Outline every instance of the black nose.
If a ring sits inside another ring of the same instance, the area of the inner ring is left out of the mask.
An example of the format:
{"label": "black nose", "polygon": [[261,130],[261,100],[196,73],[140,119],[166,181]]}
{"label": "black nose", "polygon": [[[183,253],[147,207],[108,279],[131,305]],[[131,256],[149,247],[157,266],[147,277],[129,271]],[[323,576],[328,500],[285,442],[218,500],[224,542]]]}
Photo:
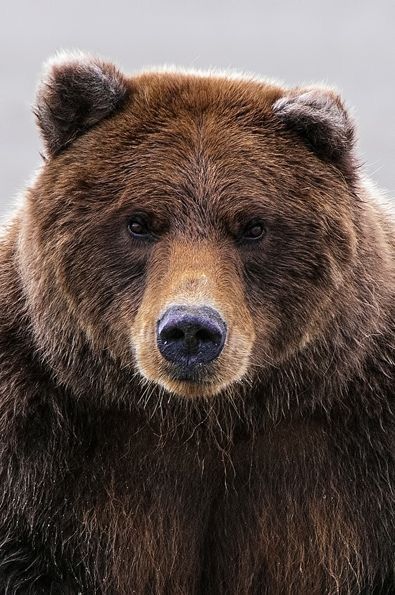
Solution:
{"label": "black nose", "polygon": [[226,325],[217,311],[210,307],[171,306],[165,313],[158,323],[157,332],[157,342],[159,350],[165,359],[188,368],[192,368],[198,364],[207,363],[218,357],[223,348],[226,336]]}

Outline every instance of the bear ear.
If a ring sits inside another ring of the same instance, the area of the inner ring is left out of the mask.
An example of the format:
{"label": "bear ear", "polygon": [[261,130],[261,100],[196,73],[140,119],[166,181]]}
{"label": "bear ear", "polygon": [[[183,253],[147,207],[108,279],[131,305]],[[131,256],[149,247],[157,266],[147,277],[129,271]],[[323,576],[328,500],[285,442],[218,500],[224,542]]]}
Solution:
{"label": "bear ear", "polygon": [[129,86],[126,78],[114,65],[89,56],[82,53],[60,54],[48,62],[36,95],[36,102],[33,110],[40,128],[48,156],[52,156],[58,153],[72,142],[78,136],[118,109],[128,95]]}
{"label": "bear ear", "polygon": [[273,104],[273,112],[280,118],[287,127],[293,130],[321,157],[340,165],[347,162],[353,146],[355,133],[354,125],[339,95],[331,89],[323,87],[305,87],[292,90]]}

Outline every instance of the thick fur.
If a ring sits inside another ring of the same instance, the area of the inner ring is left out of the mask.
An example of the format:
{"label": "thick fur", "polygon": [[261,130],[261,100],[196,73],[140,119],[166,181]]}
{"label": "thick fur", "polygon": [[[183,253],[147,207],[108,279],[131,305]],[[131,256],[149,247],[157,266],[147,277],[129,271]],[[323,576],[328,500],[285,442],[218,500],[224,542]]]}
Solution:
{"label": "thick fur", "polygon": [[330,89],[309,87],[294,90],[288,95],[278,100],[273,107],[275,111],[288,127],[295,130],[298,135],[322,157],[336,163],[348,176],[352,177],[355,165],[350,159],[354,138],[354,126],[348,113],[339,97]]}
{"label": "thick fur", "polygon": [[[394,221],[356,169],[349,120],[335,95],[322,90],[309,95],[261,81],[174,73],[151,73],[128,78],[120,74],[123,100],[101,111],[107,93],[91,93],[91,68],[67,67],[51,72],[46,93],[52,109],[38,114],[49,156],[0,244],[0,591],[9,594],[187,594],[389,594],[395,591],[394,560]],[[160,359],[155,343],[155,325],[164,306],[173,301],[213,303],[226,319],[229,333],[223,354],[210,372],[210,384],[192,387],[176,381]],[[155,234],[148,244],[131,238],[126,230],[130,215],[142,209],[150,215]],[[266,235],[258,244],[246,244],[239,240],[243,223],[258,215],[265,221]],[[80,93],[57,94],[59,75],[63,89],[84,88],[94,118],[85,126],[77,116]],[[101,72],[113,72],[111,66],[101,65]]]}
{"label": "thick fur", "polygon": [[115,66],[78,53],[64,56],[60,55],[50,61],[47,65],[46,72],[38,89],[36,103],[34,110],[43,138],[47,153],[53,155],[59,152],[72,142],[76,137],[113,113],[124,101],[130,89],[125,79]]}

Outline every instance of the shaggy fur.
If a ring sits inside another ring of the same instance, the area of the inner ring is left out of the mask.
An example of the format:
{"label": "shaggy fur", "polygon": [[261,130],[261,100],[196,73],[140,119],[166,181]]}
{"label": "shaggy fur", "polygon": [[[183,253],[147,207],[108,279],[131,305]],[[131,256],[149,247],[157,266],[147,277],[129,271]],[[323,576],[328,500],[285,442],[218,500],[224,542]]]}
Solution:
{"label": "shaggy fur", "polygon": [[111,64],[104,63],[97,59],[89,59],[82,54],[60,56],[48,62],[46,72],[38,90],[36,106],[34,111],[45,142],[46,151],[50,155],[54,155],[71,143],[76,137],[115,111],[127,97],[130,87],[121,73]]}
{"label": "shaggy fur", "polygon": [[[53,66],[39,90],[36,110],[48,157],[0,245],[0,592],[8,594],[150,594],[387,595],[395,592],[394,559],[394,223],[361,176],[352,151],[353,127],[337,94],[326,89],[288,89],[258,80],[182,73],[149,73],[127,78],[110,65],[79,56]],[[229,331],[224,351],[197,383],[177,380],[155,346],[156,323],[169,303],[208,304],[219,309]],[[131,237],[127,230],[131,215],[144,212],[152,232],[146,242]],[[266,231],[259,242],[243,241],[244,226],[259,217]]]}

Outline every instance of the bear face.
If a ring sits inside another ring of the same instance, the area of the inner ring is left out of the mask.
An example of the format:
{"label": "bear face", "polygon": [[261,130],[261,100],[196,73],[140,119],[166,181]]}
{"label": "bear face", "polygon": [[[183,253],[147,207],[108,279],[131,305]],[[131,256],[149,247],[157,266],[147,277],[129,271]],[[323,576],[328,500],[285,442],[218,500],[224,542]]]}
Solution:
{"label": "bear face", "polygon": [[[180,396],[208,396],[246,386],[268,370],[326,337],[328,325],[334,316],[333,304],[354,265],[357,240],[355,217],[357,199],[353,188],[352,126],[337,95],[326,89],[287,90],[264,82],[174,73],[150,73],[127,79],[111,66],[82,57],[52,66],[40,89],[36,111],[47,148],[47,160],[30,196],[23,226],[23,271],[32,295],[32,311],[38,342],[51,359],[59,342],[67,352],[66,329],[73,325],[68,337],[83,336],[94,350],[111,353],[122,368]],[[40,252],[42,259],[37,268],[28,255]]]}

